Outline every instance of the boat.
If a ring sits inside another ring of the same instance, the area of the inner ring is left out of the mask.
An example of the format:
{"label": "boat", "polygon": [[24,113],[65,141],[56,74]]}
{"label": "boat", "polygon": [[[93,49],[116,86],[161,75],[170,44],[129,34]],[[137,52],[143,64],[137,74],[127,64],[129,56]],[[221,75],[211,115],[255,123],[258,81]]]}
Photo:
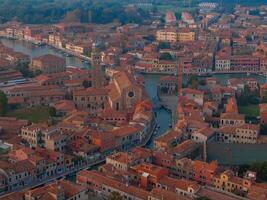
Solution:
{"label": "boat", "polygon": [[169,127],[170,128],[172,128],[172,124],[170,122]]}

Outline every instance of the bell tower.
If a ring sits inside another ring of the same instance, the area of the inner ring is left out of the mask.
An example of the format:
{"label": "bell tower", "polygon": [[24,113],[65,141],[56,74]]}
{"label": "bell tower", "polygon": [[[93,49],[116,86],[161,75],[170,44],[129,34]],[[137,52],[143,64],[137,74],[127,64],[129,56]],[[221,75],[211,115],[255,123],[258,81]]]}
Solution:
{"label": "bell tower", "polygon": [[93,43],[91,55],[92,74],[92,86],[98,88],[102,86],[103,77],[103,73],[101,65],[101,57],[99,52],[98,51],[97,47],[95,43]]}

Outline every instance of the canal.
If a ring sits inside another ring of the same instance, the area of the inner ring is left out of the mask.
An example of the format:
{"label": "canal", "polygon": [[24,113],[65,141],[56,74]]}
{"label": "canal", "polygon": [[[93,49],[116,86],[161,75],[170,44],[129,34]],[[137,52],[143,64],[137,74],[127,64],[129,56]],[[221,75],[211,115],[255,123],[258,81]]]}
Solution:
{"label": "canal", "polygon": [[72,66],[89,69],[90,68],[89,64],[76,57],[72,56],[68,57],[67,54],[66,54],[61,51],[51,47],[47,46],[40,46],[33,44],[32,43],[20,40],[14,40],[3,38],[1,38],[0,41],[6,46],[13,49],[14,51],[21,52],[25,54],[30,56],[32,58],[38,57],[47,54],[52,54],[66,59],[66,62],[67,66]]}
{"label": "canal", "polygon": [[[153,134],[152,138],[151,138],[146,146],[146,147],[151,148],[153,148],[155,138],[161,135],[169,129],[169,125],[170,125],[172,121],[171,117],[171,113],[166,111],[164,108],[158,108],[154,110],[156,118],[156,121],[159,126],[159,128],[155,133],[157,134]],[[157,101],[157,84],[159,80],[160,76],[160,75],[145,74],[144,76],[145,80],[145,89],[147,93],[151,99],[156,99]]]}
{"label": "canal", "polygon": [[[34,58],[43,55],[47,54],[51,54],[59,56],[66,59],[67,65],[76,67],[85,68],[90,70],[89,64],[85,63],[81,59],[74,57],[69,57],[65,54],[53,48],[46,46],[38,46],[25,41],[13,40],[5,39],[1,38],[0,41],[5,45],[10,48],[14,49],[16,51],[24,53]],[[159,126],[159,128],[156,133],[152,137],[148,143],[146,147],[153,148],[155,138],[167,131],[172,120],[171,118],[171,114],[164,109],[160,108],[154,110],[156,116],[156,120]],[[147,93],[151,99],[155,99],[157,96],[157,84],[161,75],[144,74],[145,82],[145,88]],[[231,78],[238,78],[251,77],[257,79],[260,84],[265,83],[266,79],[264,76],[251,74],[252,75],[242,74],[216,74],[212,77],[216,77],[221,83],[225,85],[227,81]],[[228,147],[225,149],[223,144],[221,148],[216,144],[214,145],[210,144],[208,148],[209,155],[208,156],[211,160],[220,158],[220,155],[225,155],[231,154]],[[237,148],[233,145],[230,146],[233,148],[232,157],[242,154],[240,151],[240,147]],[[255,151],[253,156],[258,155],[262,155],[262,150],[255,145]],[[222,157],[219,161],[222,164],[226,163],[232,165],[233,161],[229,161]],[[74,181],[75,179],[75,175],[73,176],[68,176],[67,179]],[[247,163],[247,160],[241,160],[240,163]],[[225,152],[219,155],[215,154],[217,152]],[[266,156],[262,158],[266,160]],[[237,151],[233,150],[237,149]],[[221,151],[218,150],[221,149]]]}
{"label": "canal", "polygon": [[[1,38],[0,41],[6,46],[14,50],[14,51],[21,52],[33,58],[47,54],[52,54],[66,59],[67,66],[81,67],[82,68],[90,69],[90,68],[89,64],[85,63],[80,59],[76,57],[67,57],[67,55],[60,51],[48,46],[40,46],[33,44],[29,42],[18,40],[12,40],[4,38]],[[155,138],[163,133],[169,128],[169,124],[171,123],[171,114],[164,109],[160,108],[161,109],[155,109],[155,111],[157,118],[157,122],[160,128],[157,130],[157,134],[153,135],[153,136],[149,142],[148,141],[147,147],[152,148],[153,146],[153,142]],[[145,88],[148,94],[151,98],[157,96],[157,83],[160,77],[159,75],[145,75]]]}
{"label": "canal", "polygon": [[[51,47],[47,46],[39,46],[25,41],[17,40],[13,40],[2,38],[1,37],[0,41],[6,46],[15,50],[16,51],[21,52],[28,55],[33,58],[36,57],[47,54],[51,54],[59,56],[66,59],[67,66],[71,66],[83,68],[90,69],[90,65],[84,62],[80,59],[76,57],[69,57],[64,53]],[[154,139],[165,132],[169,129],[169,125],[172,121],[171,117],[171,113],[167,112],[164,108],[154,109],[156,118],[159,128],[148,143],[147,146],[149,148],[153,148]],[[145,88],[147,92],[151,99],[157,97],[157,84],[161,75],[144,74],[145,82]],[[237,78],[252,77],[258,80],[260,84],[265,83],[266,79],[264,76],[257,75],[253,74],[249,75],[245,74],[216,74],[212,77],[216,77],[221,83],[225,85],[227,81],[231,78]]]}

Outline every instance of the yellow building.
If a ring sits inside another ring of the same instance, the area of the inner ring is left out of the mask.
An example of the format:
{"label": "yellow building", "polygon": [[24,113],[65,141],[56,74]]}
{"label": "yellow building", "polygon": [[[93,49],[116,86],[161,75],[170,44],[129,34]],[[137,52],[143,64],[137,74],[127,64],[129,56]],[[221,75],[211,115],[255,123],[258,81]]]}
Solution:
{"label": "yellow building", "polygon": [[246,194],[251,186],[251,181],[246,179],[235,176],[233,172],[229,170],[228,170],[214,176],[213,183],[215,188],[221,190],[228,192],[234,193],[239,195]]}
{"label": "yellow building", "polygon": [[82,44],[77,44],[67,43],[66,45],[66,49],[70,51],[81,55],[85,55],[89,53],[89,46],[84,45],[86,44],[80,43]]}
{"label": "yellow building", "polygon": [[157,31],[156,36],[157,41],[166,42],[185,42],[194,41],[196,36],[195,32],[191,31],[188,29],[184,29],[177,31],[179,30],[171,29],[163,29],[165,30],[161,30]]}
{"label": "yellow building", "polygon": [[63,46],[63,42],[62,44],[61,37],[58,35],[50,34],[48,38],[48,40],[49,44],[53,45],[57,47],[62,48]]}
{"label": "yellow building", "polygon": [[171,30],[164,29],[166,30],[161,30],[157,31],[156,36],[157,41],[166,42],[177,42],[177,35],[176,30],[172,29],[174,30],[169,29]]}
{"label": "yellow building", "polygon": [[177,40],[181,42],[185,42],[194,41],[195,39],[195,32],[192,32],[188,30],[184,30],[177,33]]}

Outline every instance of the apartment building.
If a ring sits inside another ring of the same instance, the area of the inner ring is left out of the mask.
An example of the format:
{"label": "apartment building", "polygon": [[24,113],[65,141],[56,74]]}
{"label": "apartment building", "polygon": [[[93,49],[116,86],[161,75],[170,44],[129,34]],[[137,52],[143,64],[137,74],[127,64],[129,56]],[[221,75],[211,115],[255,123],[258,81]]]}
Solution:
{"label": "apartment building", "polygon": [[233,126],[225,126],[218,128],[216,136],[218,141],[226,143],[248,143],[253,144],[257,143],[257,141],[259,134],[259,125],[249,124],[243,123],[245,124],[241,124]]}
{"label": "apartment building", "polygon": [[33,58],[31,62],[30,69],[34,71],[35,72],[40,71],[44,74],[50,74],[54,73],[63,72],[66,70],[66,61],[62,58],[52,55],[48,54],[35,58]]}

